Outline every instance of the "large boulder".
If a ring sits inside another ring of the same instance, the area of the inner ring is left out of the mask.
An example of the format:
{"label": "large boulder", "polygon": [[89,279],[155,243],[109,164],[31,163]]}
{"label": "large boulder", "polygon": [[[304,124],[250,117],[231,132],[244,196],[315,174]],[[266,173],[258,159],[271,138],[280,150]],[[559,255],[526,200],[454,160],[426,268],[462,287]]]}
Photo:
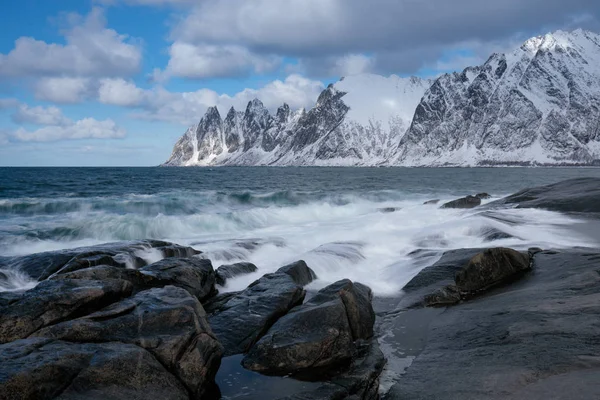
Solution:
{"label": "large boulder", "polygon": [[133,269],[128,269],[107,265],[100,265],[69,272],[57,274],[50,277],[49,280],[98,280],[102,281],[109,280],[124,280],[131,283],[135,292],[149,288],[154,287],[157,280],[152,276],[141,273],[139,270]]}
{"label": "large boulder", "polygon": [[195,258],[167,258],[147,266],[140,269],[140,273],[154,277],[153,286],[161,286],[172,285],[183,288],[202,301],[216,293],[215,286],[215,274],[210,260]]}
{"label": "large boulder", "polygon": [[205,313],[199,301],[185,290],[172,286],[143,291],[130,298],[114,304],[102,310],[84,317],[56,324],[36,332],[34,336],[74,342],[118,342],[134,344],[147,350],[155,356],[157,360],[180,379],[191,393],[198,398],[214,390],[214,378],[219,367],[223,351],[221,344],[216,339],[205,317]]}
{"label": "large boulder", "polygon": [[258,269],[254,264],[247,262],[235,263],[237,264],[223,265],[216,269],[216,283],[224,287],[226,280],[240,275],[249,274],[257,271]]}
{"label": "large boulder", "polygon": [[473,208],[481,205],[481,198],[474,196],[467,196],[462,198],[451,201],[442,205],[441,208],[467,209]]}
{"label": "large boulder", "polygon": [[276,322],[266,335],[253,346],[242,362],[244,367],[258,372],[277,375],[283,375],[301,372],[311,369],[337,367],[351,360],[355,341],[372,337],[375,315],[371,304],[372,296],[370,289],[364,285],[346,280],[341,280],[319,291],[310,301],[296,308]]}
{"label": "large boulder", "polygon": [[39,253],[18,257],[6,257],[0,260],[0,267],[20,270],[35,280],[44,280],[57,273],[65,273],[100,265],[108,265],[125,268],[139,268],[149,263],[142,256],[145,252],[152,251],[155,258],[157,252],[163,257],[189,257],[201,253],[190,247],[180,246],[172,243],[154,240],[141,240],[143,241],[120,242],[63,250]]}
{"label": "large boulder", "polygon": [[476,293],[516,278],[520,276],[531,269],[529,255],[505,248],[492,248],[478,254],[471,259],[465,267],[456,273],[455,280],[458,290],[464,293]]}
{"label": "large boulder", "polygon": [[303,261],[283,267],[274,274],[267,274],[251,284],[243,292],[227,297],[214,308],[214,313],[209,316],[209,322],[217,337],[224,347],[226,356],[247,352],[254,343],[263,336],[272,325],[280,318],[289,312],[289,310],[303,302],[305,295],[305,291],[302,286],[310,282],[315,275],[313,271],[309,269]]}
{"label": "large boulder", "polygon": [[59,281],[44,281],[34,288],[12,299],[3,306],[0,306],[0,343],[4,343],[27,337],[42,328],[64,320],[88,314],[130,295],[132,291],[132,286],[129,282],[121,280],[94,281],[84,280],[61,280]]}
{"label": "large boulder", "polygon": [[73,343],[36,338],[20,340],[6,344],[0,345],[0,400],[18,399],[29,400],[54,399],[107,399],[140,400],[156,398],[174,400],[182,400],[190,398],[184,386],[157,361],[149,352],[135,345],[119,343]]}

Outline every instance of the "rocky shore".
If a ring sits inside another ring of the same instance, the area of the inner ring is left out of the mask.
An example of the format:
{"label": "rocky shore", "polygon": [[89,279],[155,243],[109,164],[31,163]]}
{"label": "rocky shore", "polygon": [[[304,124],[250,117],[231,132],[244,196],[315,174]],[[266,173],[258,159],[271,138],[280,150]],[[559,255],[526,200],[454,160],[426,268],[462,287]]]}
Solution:
{"label": "rocky shore", "polygon": [[[166,242],[146,240],[35,254],[23,257],[0,257],[0,271],[14,271],[38,282],[33,289],[0,292],[0,399],[219,399],[366,399],[587,399],[600,398],[600,250],[583,248],[563,249],[537,249],[479,248],[448,251],[436,262],[420,271],[395,299],[377,299],[366,285],[345,279],[314,292],[305,288],[319,276],[301,259],[265,275],[240,292],[218,293],[229,278],[258,271],[250,262],[216,267],[199,250]],[[481,205],[485,192],[441,205],[445,208],[539,207],[597,217],[600,201],[600,179],[578,179],[520,192],[497,202]],[[152,263],[140,256],[142,250],[159,254],[162,260]],[[411,257],[424,257],[427,252],[414,252]],[[0,281],[10,277],[0,273]]]}

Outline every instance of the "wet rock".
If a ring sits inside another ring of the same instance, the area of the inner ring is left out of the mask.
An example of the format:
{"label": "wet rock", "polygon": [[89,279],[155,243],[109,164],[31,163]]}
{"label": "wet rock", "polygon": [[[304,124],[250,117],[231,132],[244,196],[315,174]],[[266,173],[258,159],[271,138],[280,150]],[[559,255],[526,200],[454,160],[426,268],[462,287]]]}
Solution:
{"label": "wet rock", "polygon": [[244,367],[258,372],[279,375],[302,372],[311,369],[332,368],[339,367],[351,359],[355,340],[372,338],[375,315],[371,304],[372,296],[369,288],[359,283],[353,283],[348,280],[342,280],[322,289],[307,303],[294,309],[275,323],[268,333],[253,346],[242,362]]}
{"label": "wet rock", "polygon": [[485,242],[489,242],[498,240],[514,238],[514,236],[512,235],[502,231],[495,228],[489,228],[483,232],[483,239]]}
{"label": "wet rock", "polygon": [[225,355],[228,356],[247,352],[254,343],[263,336],[275,322],[304,300],[305,292],[302,286],[312,280],[315,274],[304,262],[300,261],[296,263],[283,267],[275,273],[265,275],[250,285],[245,290],[218,303],[216,310],[209,318],[209,322],[216,336],[225,348]]}
{"label": "wet rock", "polygon": [[99,280],[103,281],[108,280],[124,280],[131,283],[135,292],[152,287],[155,280],[155,278],[149,275],[145,275],[138,270],[128,269],[106,265],[97,266],[83,269],[81,269],[71,272],[56,274],[49,278],[49,280],[71,280],[75,279],[82,280]]}
{"label": "wet rock", "polygon": [[19,269],[35,280],[44,280],[57,273],[65,273],[100,265],[108,265],[125,268],[129,267],[138,268],[148,264],[139,254],[149,250],[159,252],[164,258],[173,254],[178,254],[178,256],[190,257],[200,252],[192,248],[177,245],[167,242],[152,240],[137,241],[111,243],[94,246],[32,254],[27,256],[7,258],[2,259],[4,267]]}
{"label": "wet rock", "polygon": [[539,208],[562,212],[573,212],[600,213],[600,178],[578,178],[560,182],[555,184],[527,189],[490,204],[495,205],[500,205],[505,204],[516,205],[517,208]]}
{"label": "wet rock", "polygon": [[473,257],[465,267],[456,273],[455,280],[458,290],[464,293],[476,293],[490,288],[518,277],[531,269],[529,254],[524,254],[511,249],[503,248],[495,248],[489,249]]}
{"label": "wet rock", "polygon": [[401,210],[401,208],[393,207],[386,207],[384,208],[378,208],[378,211],[382,213],[393,213],[397,211]]}
{"label": "wet rock", "polygon": [[286,274],[291,277],[294,282],[299,285],[303,286],[307,285],[317,278],[317,277],[313,270],[308,267],[305,261],[300,260],[285,266],[277,270],[277,273],[282,273]]}
{"label": "wet rock", "polygon": [[222,311],[226,309],[226,303],[230,300],[236,296],[240,295],[243,292],[239,291],[234,292],[220,293],[208,299],[202,303],[203,307],[208,315],[212,315]]}
{"label": "wet rock", "polygon": [[349,367],[330,379],[315,390],[300,393],[280,399],[281,400],[334,400],[343,399],[352,400],[356,399],[361,400],[375,400],[379,399],[379,378],[387,361],[380,349],[376,339],[368,341],[358,341],[352,356],[352,361]]}
{"label": "wet rock", "polygon": [[456,304],[461,301],[461,295],[459,289],[454,285],[448,285],[448,286],[441,288],[437,290],[433,293],[429,295],[425,296],[424,302],[425,306],[430,307],[443,307]]}
{"label": "wet rock", "polygon": [[214,380],[224,349],[216,339],[206,319],[206,315],[198,300],[185,290],[172,286],[143,291],[134,296],[85,317],[56,324],[36,332],[34,336],[81,343],[115,342],[130,343],[145,349],[154,355],[158,361],[179,378],[196,399],[214,391]]}
{"label": "wet rock", "polygon": [[257,271],[258,269],[254,264],[247,262],[238,263],[229,265],[223,265],[216,269],[216,283],[224,287],[226,280],[240,275],[252,273]]}
{"label": "wet rock", "polygon": [[161,286],[172,285],[183,288],[201,301],[215,294],[215,274],[210,260],[195,258],[167,258],[147,266],[140,269],[141,273],[151,276],[155,279],[152,286]]}
{"label": "wet rock", "polygon": [[442,208],[465,209],[473,208],[481,205],[481,199],[475,196],[466,196],[466,197],[455,200],[444,204],[440,207]]}
{"label": "wet rock", "polygon": [[440,199],[433,199],[435,200],[430,200],[423,203],[425,205],[435,205],[439,203],[440,201]]}
{"label": "wet rock", "polygon": [[475,195],[475,197],[476,197],[482,200],[490,199],[491,197],[492,196],[487,193],[483,192]]}
{"label": "wet rock", "polygon": [[[600,326],[600,254],[598,250],[574,249],[549,252],[545,251],[535,254],[535,273],[510,285],[499,287],[492,294],[437,313],[421,335],[425,343],[410,366],[387,395],[385,399],[444,399],[451,400],[474,399],[599,399],[600,389],[597,378],[600,371],[600,342],[597,337]],[[403,325],[415,324],[415,317],[431,309],[412,310],[416,315]]]}
{"label": "wet rock", "polygon": [[43,327],[71,318],[75,318],[93,312],[130,295],[132,291],[132,286],[129,282],[120,280],[97,281],[81,280],[59,280],[55,281],[44,281],[37,286],[0,308],[0,343],[4,343],[27,337]]}
{"label": "wet rock", "polygon": [[137,346],[120,343],[71,343],[37,338],[20,340],[6,344],[0,345],[0,399],[26,399],[31,400],[59,398],[64,399],[121,399],[125,400],[158,398],[162,399],[181,400],[189,398],[186,388],[171,374],[148,352]]}

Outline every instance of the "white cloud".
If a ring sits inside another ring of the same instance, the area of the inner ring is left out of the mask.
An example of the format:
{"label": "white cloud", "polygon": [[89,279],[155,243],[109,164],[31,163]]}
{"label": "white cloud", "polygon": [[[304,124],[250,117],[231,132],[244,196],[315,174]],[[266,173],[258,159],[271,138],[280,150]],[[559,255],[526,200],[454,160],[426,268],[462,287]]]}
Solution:
{"label": "white cloud", "polygon": [[16,140],[28,142],[46,142],[63,140],[84,139],[104,139],[123,138],[126,134],[125,130],[117,126],[115,122],[109,119],[101,121],[91,118],[86,118],[64,126],[46,126],[33,131],[29,131],[23,128],[17,129],[12,135]]}
{"label": "white cloud", "polygon": [[92,81],[88,78],[64,77],[53,77],[49,78],[41,78],[36,84],[34,89],[36,99],[65,104],[72,103],[77,103],[83,101],[91,92],[91,85]]}
{"label": "white cloud", "polygon": [[11,118],[17,123],[30,123],[39,125],[60,126],[67,126],[72,124],[72,121],[64,116],[59,108],[53,106],[47,107],[40,106],[32,107],[25,104],[20,104]]}
{"label": "white cloud", "polygon": [[258,89],[245,89],[232,96],[221,94],[209,89],[201,89],[197,91],[176,93],[168,91],[160,87],[149,91],[145,91],[145,100],[139,107],[143,110],[133,115],[143,119],[167,121],[187,125],[197,122],[204,114],[207,108],[216,105],[224,116],[228,109],[232,106],[241,111],[245,110],[248,102],[255,98],[260,99],[271,112],[284,103],[288,103],[292,109],[312,107],[324,87],[322,82],[308,79],[299,75],[290,75],[284,80],[275,80]]}
{"label": "white cloud", "polygon": [[244,75],[252,73],[263,73],[271,71],[278,67],[282,58],[268,55],[264,56],[253,54],[246,48],[234,45],[209,45],[203,44],[195,45],[177,41],[170,46],[170,59],[165,72],[166,76],[174,76],[199,79],[218,77],[226,77]]}
{"label": "white cloud", "polygon": [[350,76],[370,72],[374,65],[374,59],[362,54],[350,54],[337,58],[334,63],[334,67],[332,70],[333,75],[344,76]]}
{"label": "white cloud", "polygon": [[9,76],[60,76],[64,75],[73,76],[107,76],[132,74],[138,72],[142,58],[140,46],[135,43],[131,43],[126,35],[122,35],[111,29],[106,28],[106,22],[102,9],[95,8],[84,18],[72,13],[68,19],[69,26],[63,33],[67,44],[48,43],[29,37],[21,37],[16,40],[14,49],[7,54],[0,54],[0,75]]}
{"label": "white cloud", "polygon": [[101,79],[98,94],[98,98],[101,103],[122,106],[134,106],[139,104],[143,99],[144,91],[136,86],[134,83],[121,79]]}

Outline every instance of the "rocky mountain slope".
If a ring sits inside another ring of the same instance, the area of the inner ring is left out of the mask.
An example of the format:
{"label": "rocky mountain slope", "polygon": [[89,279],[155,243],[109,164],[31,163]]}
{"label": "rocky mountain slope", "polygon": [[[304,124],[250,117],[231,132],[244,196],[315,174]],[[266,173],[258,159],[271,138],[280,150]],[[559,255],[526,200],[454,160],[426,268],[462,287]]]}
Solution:
{"label": "rocky mountain slope", "polygon": [[177,143],[166,165],[392,165],[415,166],[537,164],[591,164],[600,159],[600,35],[577,29],[571,33],[561,31],[530,39],[511,54],[493,54],[484,65],[466,68],[462,73],[445,74],[433,81],[416,78],[383,77],[367,74],[348,77],[323,90],[313,109],[293,111],[285,104],[272,116],[259,100],[250,101],[244,113],[231,108],[223,120],[216,107],[210,108],[197,126],[191,127]]}

